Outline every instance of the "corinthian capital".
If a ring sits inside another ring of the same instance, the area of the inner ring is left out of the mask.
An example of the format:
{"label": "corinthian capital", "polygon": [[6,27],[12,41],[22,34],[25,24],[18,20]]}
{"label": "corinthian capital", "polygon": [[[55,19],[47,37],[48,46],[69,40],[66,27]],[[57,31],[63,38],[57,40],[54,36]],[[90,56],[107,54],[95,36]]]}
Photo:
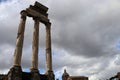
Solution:
{"label": "corinthian capital", "polygon": [[23,10],[19,13],[21,14],[21,18],[26,19],[27,13],[25,10]]}

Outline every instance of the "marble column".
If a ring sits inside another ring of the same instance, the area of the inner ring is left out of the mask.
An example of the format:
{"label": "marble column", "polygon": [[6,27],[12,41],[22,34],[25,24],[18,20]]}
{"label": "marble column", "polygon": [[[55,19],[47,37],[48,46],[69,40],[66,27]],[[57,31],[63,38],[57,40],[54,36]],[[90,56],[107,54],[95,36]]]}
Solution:
{"label": "marble column", "polygon": [[24,33],[26,20],[27,12],[25,11],[21,11],[21,18],[18,30],[17,38],[16,42],[16,46],[14,54],[14,59],[13,66],[21,66],[21,62],[22,52],[24,37]]}
{"label": "marble column", "polygon": [[52,60],[51,47],[51,23],[47,23],[46,26],[46,73],[49,73],[47,72],[52,71]]}
{"label": "marble column", "polygon": [[34,70],[38,70],[38,53],[39,49],[38,51],[39,47],[39,20],[36,18],[34,18],[34,30],[33,35],[32,48],[32,62],[31,69]]}

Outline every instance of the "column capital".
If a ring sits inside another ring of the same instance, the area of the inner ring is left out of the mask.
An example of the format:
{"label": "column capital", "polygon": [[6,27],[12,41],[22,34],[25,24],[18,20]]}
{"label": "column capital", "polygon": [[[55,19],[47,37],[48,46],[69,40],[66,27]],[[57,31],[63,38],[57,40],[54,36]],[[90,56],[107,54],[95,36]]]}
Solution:
{"label": "column capital", "polygon": [[39,17],[33,17],[33,19],[34,21],[39,20]]}
{"label": "column capital", "polygon": [[45,25],[47,26],[45,27],[50,27],[51,26],[51,22],[47,22]]}
{"label": "column capital", "polygon": [[26,19],[27,13],[25,10],[23,10],[19,13],[21,14],[21,18]]}

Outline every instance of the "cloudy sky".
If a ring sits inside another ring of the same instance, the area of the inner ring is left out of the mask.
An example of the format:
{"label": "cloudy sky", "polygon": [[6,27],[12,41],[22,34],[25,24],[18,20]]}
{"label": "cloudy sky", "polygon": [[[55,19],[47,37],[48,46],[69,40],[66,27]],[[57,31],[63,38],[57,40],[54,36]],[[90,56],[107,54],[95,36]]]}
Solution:
{"label": "cloudy sky", "polygon": [[[120,16],[120,0],[36,0],[43,4],[49,7],[49,18],[52,24],[52,43],[53,63],[53,67],[56,78],[60,78],[62,74],[64,69],[67,69],[67,71],[70,75],[75,76],[88,76],[90,80],[97,80],[101,79],[103,80],[111,77],[117,74],[120,70]],[[0,0],[0,65],[0,73],[7,73],[10,68],[12,67],[13,59],[13,54],[14,52],[17,33],[19,23],[20,19],[20,11],[27,8],[30,4],[34,4],[35,0]],[[22,59],[22,67],[24,71],[28,71],[30,67],[31,63],[31,56],[32,52],[31,48],[33,29],[34,23],[32,19],[28,17],[27,18],[25,36]],[[41,22],[40,27],[40,31],[39,52],[39,64],[40,72],[43,73],[45,72],[45,26]]]}

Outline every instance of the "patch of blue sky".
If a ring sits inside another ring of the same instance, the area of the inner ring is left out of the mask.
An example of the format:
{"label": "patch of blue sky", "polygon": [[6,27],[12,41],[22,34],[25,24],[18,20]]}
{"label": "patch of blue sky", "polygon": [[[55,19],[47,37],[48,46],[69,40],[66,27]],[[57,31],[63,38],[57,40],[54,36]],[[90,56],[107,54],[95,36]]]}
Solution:
{"label": "patch of blue sky", "polygon": [[29,68],[25,68],[24,67],[23,72],[30,72],[30,69]]}
{"label": "patch of blue sky", "polygon": [[119,40],[116,45],[116,48],[119,49],[120,49],[120,40]]}
{"label": "patch of blue sky", "polygon": [[54,57],[56,54],[56,53],[53,49],[52,54]]}
{"label": "patch of blue sky", "polygon": [[8,1],[9,0],[0,0],[0,4],[1,3]]}
{"label": "patch of blue sky", "polygon": [[62,74],[61,77],[56,78],[56,80],[62,80]]}
{"label": "patch of blue sky", "polygon": [[39,69],[40,74],[45,74],[45,69]]}
{"label": "patch of blue sky", "polygon": [[[29,68],[25,68],[24,67],[23,72],[30,72],[30,69]],[[39,72],[42,74],[46,73],[45,72],[45,70],[43,69],[39,69]]]}
{"label": "patch of blue sky", "polygon": [[55,79],[58,80],[62,80],[62,76],[63,72],[59,71],[54,71],[55,75]]}
{"label": "patch of blue sky", "polygon": [[[55,78],[57,80],[62,80],[62,72],[58,71],[60,72],[54,71],[55,75],[56,75]],[[45,69],[39,69],[40,74],[45,74]],[[30,72],[30,69],[29,68],[25,68],[24,67],[23,72]]]}

